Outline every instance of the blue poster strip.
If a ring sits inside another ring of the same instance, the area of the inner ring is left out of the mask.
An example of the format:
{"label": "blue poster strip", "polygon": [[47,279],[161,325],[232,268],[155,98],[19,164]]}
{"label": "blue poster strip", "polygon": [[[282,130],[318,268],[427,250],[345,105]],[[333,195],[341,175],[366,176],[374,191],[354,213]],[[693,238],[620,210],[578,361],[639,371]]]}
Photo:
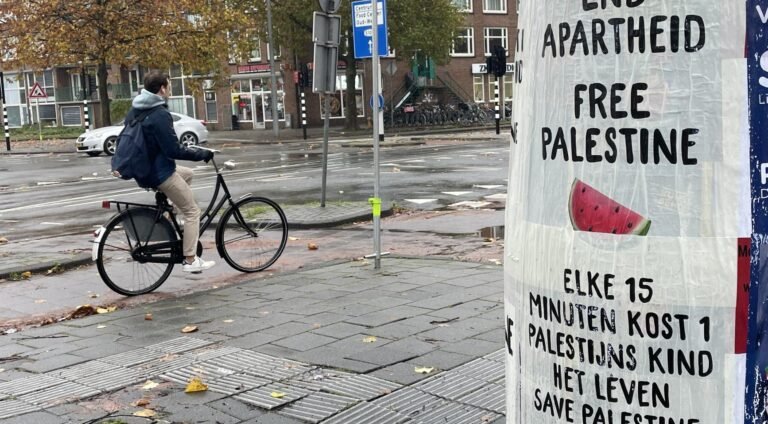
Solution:
{"label": "blue poster strip", "polygon": [[747,23],[746,52],[748,71],[748,85],[750,140],[750,170],[752,213],[752,230],[750,260],[749,312],[747,336],[745,422],[750,424],[761,423],[768,423],[768,413],[766,413],[766,395],[768,391],[768,328],[765,315],[768,298],[768,242],[768,151],[768,35],[765,31],[768,27],[768,0],[747,0]]}

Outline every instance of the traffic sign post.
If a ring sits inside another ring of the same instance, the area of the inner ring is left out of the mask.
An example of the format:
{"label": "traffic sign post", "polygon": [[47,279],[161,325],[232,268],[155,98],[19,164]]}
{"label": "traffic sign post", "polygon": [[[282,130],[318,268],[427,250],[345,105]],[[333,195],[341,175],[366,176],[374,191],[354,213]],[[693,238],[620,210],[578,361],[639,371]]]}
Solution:
{"label": "traffic sign post", "polygon": [[42,130],[40,117],[39,102],[39,98],[47,98],[47,94],[45,92],[39,84],[39,83],[35,82],[28,95],[28,98],[36,100],[37,117],[39,133],[39,140],[42,141]]}
{"label": "traffic sign post", "polygon": [[[386,11],[386,4],[385,0],[379,0],[375,3],[377,6],[374,14],[374,0],[361,0],[352,2],[352,12],[354,51],[354,55],[356,59],[373,58],[374,44],[378,47],[376,51],[378,56],[387,56],[389,52],[388,45]],[[377,22],[376,40],[374,38],[373,23],[374,15]]]}
{"label": "traffic sign post", "polygon": [[0,72],[0,99],[3,105],[2,109],[3,117],[3,123],[5,139],[7,151],[11,150],[10,140],[9,125],[8,119],[7,108],[6,104],[7,102],[5,94],[4,77],[3,72]]}

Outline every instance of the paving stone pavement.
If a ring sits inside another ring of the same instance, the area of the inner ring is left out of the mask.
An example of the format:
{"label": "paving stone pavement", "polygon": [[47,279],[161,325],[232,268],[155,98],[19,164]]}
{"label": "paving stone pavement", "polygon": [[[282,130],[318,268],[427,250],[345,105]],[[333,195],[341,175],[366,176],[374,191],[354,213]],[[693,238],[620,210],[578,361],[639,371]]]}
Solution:
{"label": "paving stone pavement", "polygon": [[[12,423],[54,423],[95,422],[107,416],[127,423],[148,421],[132,415],[148,407],[159,422],[284,423],[502,423],[505,419],[504,369],[503,282],[501,266],[445,260],[385,257],[379,271],[369,262],[335,263],[261,280],[20,332],[0,337],[0,421]],[[200,377],[209,390],[189,395],[183,391],[192,377]],[[197,332],[182,335],[180,330],[189,324],[199,327]],[[148,379],[160,384],[154,389],[142,390]]]}

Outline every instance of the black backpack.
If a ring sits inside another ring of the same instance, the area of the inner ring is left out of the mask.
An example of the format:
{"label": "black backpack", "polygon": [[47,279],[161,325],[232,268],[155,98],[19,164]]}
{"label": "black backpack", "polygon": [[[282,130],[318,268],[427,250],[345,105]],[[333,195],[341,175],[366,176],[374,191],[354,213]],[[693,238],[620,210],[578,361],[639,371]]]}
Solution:
{"label": "black backpack", "polygon": [[135,116],[130,122],[126,122],[125,126],[118,136],[115,153],[111,161],[113,175],[126,180],[134,179],[140,184],[150,176],[152,168],[144,135],[141,124],[157,107],[142,112]]}

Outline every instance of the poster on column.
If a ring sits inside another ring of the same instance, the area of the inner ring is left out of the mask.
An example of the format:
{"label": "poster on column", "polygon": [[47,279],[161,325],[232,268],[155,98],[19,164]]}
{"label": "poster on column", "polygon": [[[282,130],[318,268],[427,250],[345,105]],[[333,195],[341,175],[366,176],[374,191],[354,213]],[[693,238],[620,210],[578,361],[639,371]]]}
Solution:
{"label": "poster on column", "polygon": [[507,344],[507,422],[512,423],[650,424],[716,424],[745,422],[748,310],[750,298],[750,147],[747,62],[745,58],[746,12],[744,2],[713,0],[521,0],[514,58],[516,80],[505,243],[505,297]]}

